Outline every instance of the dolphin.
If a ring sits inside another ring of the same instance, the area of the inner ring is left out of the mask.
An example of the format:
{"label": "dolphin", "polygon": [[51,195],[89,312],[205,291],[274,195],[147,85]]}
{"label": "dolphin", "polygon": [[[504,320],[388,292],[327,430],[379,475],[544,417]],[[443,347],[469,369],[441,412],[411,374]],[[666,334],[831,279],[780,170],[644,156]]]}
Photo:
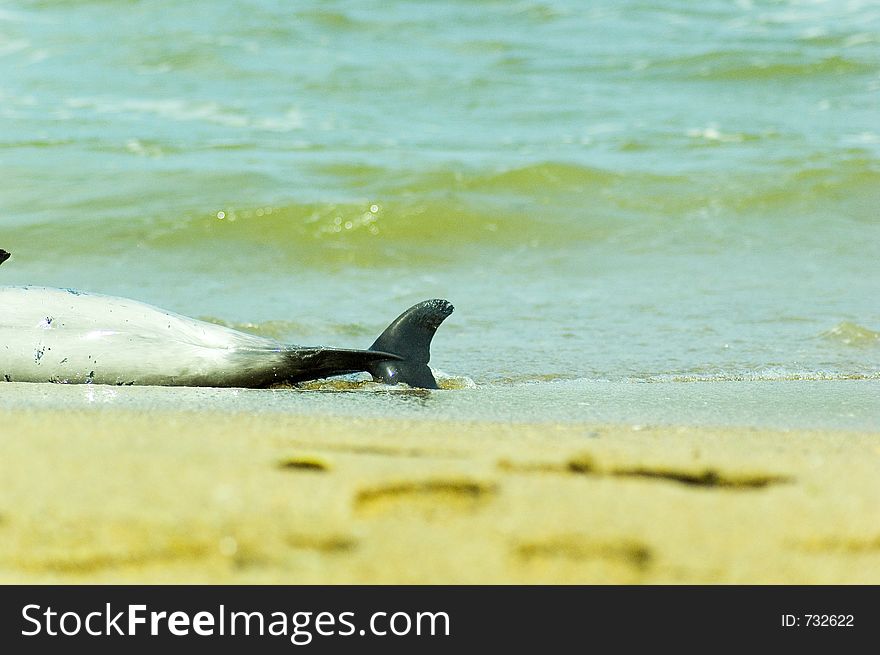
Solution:
{"label": "dolphin", "polygon": [[[404,383],[414,387],[436,389],[438,384],[429,366],[431,341],[439,325],[453,312],[453,305],[444,299],[425,300],[402,312],[367,350],[292,345],[176,314],[138,301],[74,290],[27,286],[0,286],[0,381],[138,385],[264,388],[281,383],[294,383],[359,372],[369,372],[375,380],[390,384]],[[0,249],[0,265],[11,255]]]}

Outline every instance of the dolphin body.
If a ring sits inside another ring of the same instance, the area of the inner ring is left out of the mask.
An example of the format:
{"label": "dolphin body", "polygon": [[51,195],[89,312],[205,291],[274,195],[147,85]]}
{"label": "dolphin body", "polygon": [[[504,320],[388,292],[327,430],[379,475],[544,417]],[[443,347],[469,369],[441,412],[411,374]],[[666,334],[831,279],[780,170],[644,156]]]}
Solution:
{"label": "dolphin body", "polygon": [[[453,306],[447,300],[435,299],[420,302],[401,314],[367,350],[295,346],[179,315],[134,300],[64,289],[26,286],[22,287],[0,287],[0,381],[110,384],[117,385],[203,386],[263,388],[280,383],[293,383],[358,372],[369,372],[375,380],[391,384],[402,383],[421,388],[438,388],[429,366],[431,340],[440,324],[453,312]],[[10,257],[8,252],[0,250],[0,265]]]}

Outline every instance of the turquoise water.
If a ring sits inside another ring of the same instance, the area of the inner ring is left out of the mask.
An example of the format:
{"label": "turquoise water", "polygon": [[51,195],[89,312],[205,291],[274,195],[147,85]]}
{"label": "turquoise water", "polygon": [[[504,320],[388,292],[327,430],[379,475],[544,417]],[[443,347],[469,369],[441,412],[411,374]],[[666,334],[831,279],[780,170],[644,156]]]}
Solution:
{"label": "turquoise water", "polygon": [[[557,399],[600,396],[623,413],[640,403],[595,386],[655,382],[669,389],[694,381],[698,396],[728,389],[756,398],[790,381],[824,384],[830,399],[854,380],[860,413],[880,417],[875,390],[880,364],[880,3],[820,1],[415,2],[230,0],[211,2],[0,1],[0,245],[14,254],[2,270],[2,283],[70,286],[141,299],[188,315],[211,318],[299,343],[365,347],[400,310],[425,297],[448,297],[458,308],[436,337],[433,364],[454,379],[475,382],[468,393],[532,399],[536,415],[567,416]],[[797,393],[783,391],[780,401],[793,417],[804,412]],[[822,392],[809,396],[822,415]],[[762,414],[752,406],[741,419]]]}

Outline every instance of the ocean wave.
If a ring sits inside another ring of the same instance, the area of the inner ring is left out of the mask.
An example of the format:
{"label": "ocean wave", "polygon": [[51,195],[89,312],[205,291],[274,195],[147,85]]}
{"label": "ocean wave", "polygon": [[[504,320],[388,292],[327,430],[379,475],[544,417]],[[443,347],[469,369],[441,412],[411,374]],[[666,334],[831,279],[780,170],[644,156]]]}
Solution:
{"label": "ocean wave", "polygon": [[332,30],[345,30],[364,29],[368,24],[349,15],[343,12],[326,9],[315,8],[296,11],[296,16],[304,20],[312,23],[320,27]]}
{"label": "ocean wave", "polygon": [[[372,266],[410,261],[413,252],[432,262],[455,261],[467,246],[534,247],[589,241],[594,233],[601,237],[601,226],[586,224],[554,227],[534,216],[532,212],[493,208],[454,199],[419,198],[343,203],[314,203],[242,208],[225,206],[209,212],[178,216],[133,216],[126,220],[88,219],[64,222],[54,221],[8,229],[3,234],[8,243],[39,243],[63,255],[95,254],[94,242],[90,235],[95,221],[99,221],[103,245],[101,252],[107,255],[133,252],[137,247],[163,251],[186,249],[192,262],[202,254],[214,258],[233,251],[242,254],[261,252],[261,259],[287,259],[302,266],[348,263]],[[211,245],[211,252],[205,252],[206,243]]]}
{"label": "ocean wave", "polygon": [[844,321],[821,334],[822,337],[832,342],[848,346],[862,347],[880,345],[880,332],[872,330],[852,322]]}
{"label": "ocean wave", "polygon": [[743,381],[754,382],[762,381],[771,382],[779,381],[880,380],[880,371],[866,372],[825,371],[790,369],[778,367],[771,367],[752,371],[681,374],[664,374],[633,378],[629,378],[629,382],[642,383],[739,382]]}
{"label": "ocean wave", "polygon": [[[363,200],[234,206],[226,204],[200,210],[152,211],[143,191],[130,197],[131,208],[125,207],[127,189],[119,187],[120,197],[84,198],[76,216],[67,220],[19,221],[3,231],[8,243],[40,243],[44,251],[67,255],[95,254],[94,231],[100,223],[104,254],[115,255],[144,247],[157,250],[186,249],[195,261],[208,243],[217,257],[226,252],[260,252],[264,260],[286,260],[306,266],[334,265],[393,266],[417,256],[434,263],[453,262],[488,248],[562,251],[573,246],[612,242],[625,249],[657,248],[673,240],[676,246],[723,244],[730,235],[753,227],[772,237],[774,223],[798,220],[801,232],[808,217],[815,217],[817,231],[850,229],[839,220],[873,221],[880,198],[880,162],[862,152],[843,157],[812,157],[784,163],[781,175],[700,173],[663,175],[641,172],[627,173],[557,162],[542,162],[498,171],[441,169],[398,174],[386,168],[354,165],[316,168],[315,175],[330,175],[348,189],[341,194],[368,196]],[[146,157],[163,157],[163,142],[130,140],[119,151]],[[217,195],[236,181],[236,176],[221,176],[211,184]],[[266,185],[268,180],[238,176],[238,184]],[[809,229],[803,238],[816,237]]]}
{"label": "ocean wave", "polygon": [[800,52],[795,58],[783,53],[763,54],[747,51],[731,51],[719,50],[696,55],[659,59],[649,62],[645,66],[645,70],[672,77],[724,81],[772,81],[790,78],[808,78],[812,79],[830,76],[876,73],[876,63],[836,54],[812,59]]}
{"label": "ocean wave", "polygon": [[64,105],[69,111],[92,112],[97,115],[110,114],[120,114],[131,118],[135,118],[146,115],[161,119],[181,122],[208,123],[228,128],[251,129],[273,132],[285,132],[301,129],[303,125],[303,117],[296,108],[291,107],[285,113],[266,116],[252,116],[239,108],[212,101],[195,101],[176,98],[154,99],[118,99],[106,97],[74,97],[66,99]]}
{"label": "ocean wave", "polygon": [[518,194],[557,192],[585,193],[599,188],[618,183],[625,177],[623,174],[607,170],[561,162],[542,162],[490,173],[479,173],[473,176],[459,176],[459,185],[465,189],[475,191],[504,191]]}
{"label": "ocean wave", "polygon": [[566,373],[560,372],[552,372],[548,373],[528,373],[517,375],[507,375],[494,381],[501,385],[517,385],[541,383],[569,381],[577,379],[579,376],[571,372]]}

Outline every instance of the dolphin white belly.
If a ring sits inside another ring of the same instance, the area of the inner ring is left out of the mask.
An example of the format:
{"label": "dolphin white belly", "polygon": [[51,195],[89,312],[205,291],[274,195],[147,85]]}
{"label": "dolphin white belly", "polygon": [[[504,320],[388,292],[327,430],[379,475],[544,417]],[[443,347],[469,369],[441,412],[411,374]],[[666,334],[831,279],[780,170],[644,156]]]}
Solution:
{"label": "dolphin white belly", "polygon": [[0,375],[7,381],[116,384],[144,384],[202,386],[226,386],[283,365],[286,347],[276,341],[189,318],[132,300],[70,290],[35,287],[0,287]]}

